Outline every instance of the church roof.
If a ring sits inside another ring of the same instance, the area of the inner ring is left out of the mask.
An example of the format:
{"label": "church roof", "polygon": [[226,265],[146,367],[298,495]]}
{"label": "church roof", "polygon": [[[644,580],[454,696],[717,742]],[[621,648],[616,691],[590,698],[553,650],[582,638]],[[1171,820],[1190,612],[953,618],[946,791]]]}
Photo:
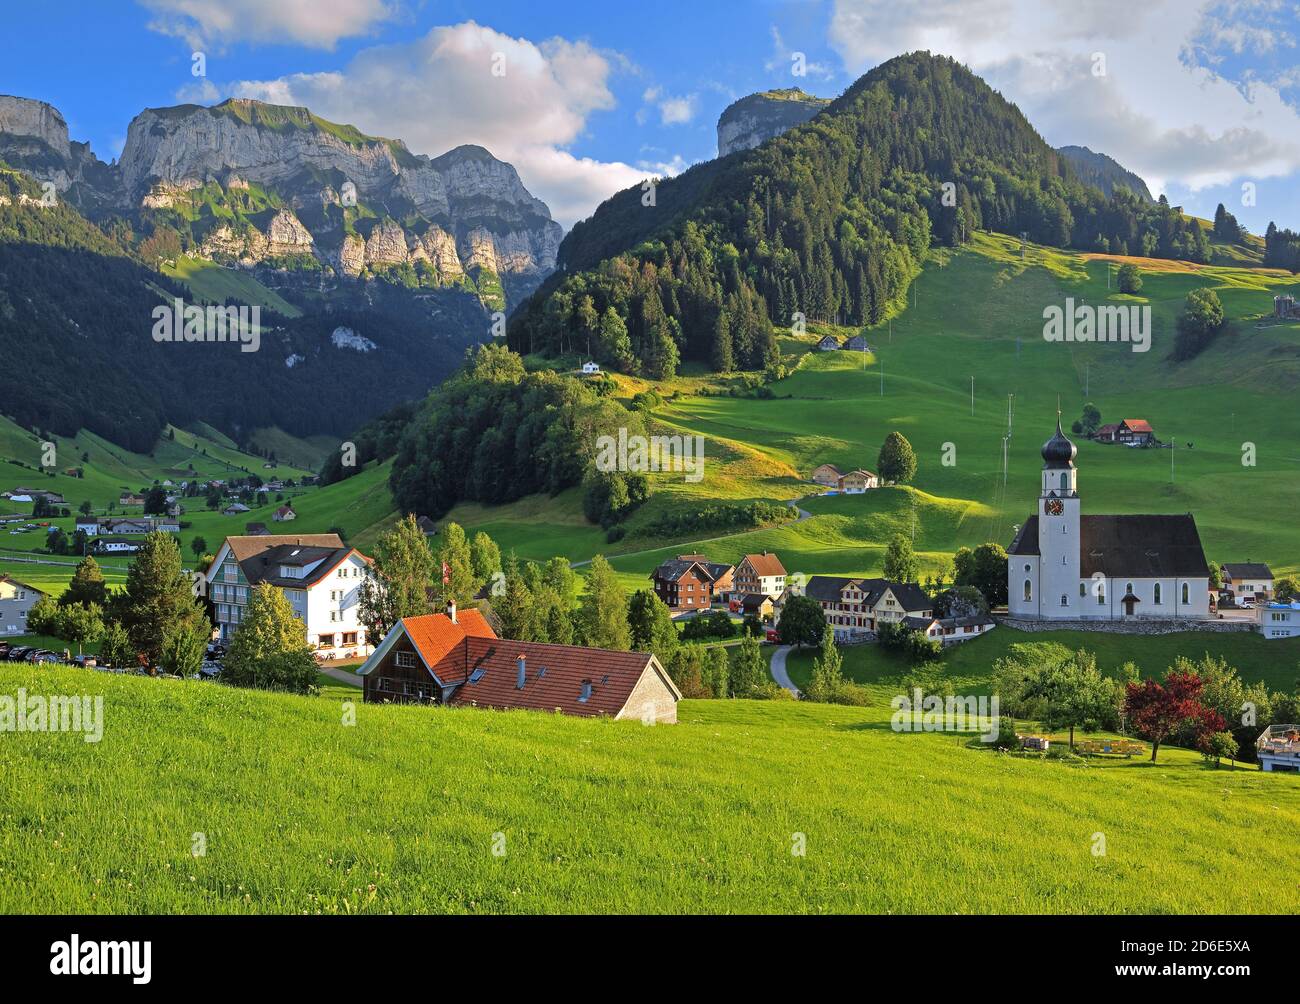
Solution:
{"label": "church roof", "polygon": [[[1143,578],[1172,577],[1193,578],[1208,577],[1209,571],[1193,515],[1084,515],[1080,517],[1080,576],[1087,579],[1097,574],[1112,578],[1124,577]],[[1038,535],[1038,515],[1033,515],[1026,520],[1007,553],[1012,556],[1039,556]]]}
{"label": "church roof", "polygon": [[1052,437],[1043,445],[1041,452],[1046,468],[1067,468],[1072,466],[1077,450],[1076,445],[1066,437],[1061,426],[1059,413],[1056,430]]}

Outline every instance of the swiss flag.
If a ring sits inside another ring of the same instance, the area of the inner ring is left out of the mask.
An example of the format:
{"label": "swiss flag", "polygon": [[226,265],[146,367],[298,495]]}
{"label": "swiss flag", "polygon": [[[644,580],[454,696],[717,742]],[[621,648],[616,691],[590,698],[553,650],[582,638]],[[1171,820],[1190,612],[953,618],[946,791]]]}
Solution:
{"label": "swiss flag", "polygon": [[446,561],[442,561],[442,581],[445,586],[450,583],[450,569],[449,565]]}

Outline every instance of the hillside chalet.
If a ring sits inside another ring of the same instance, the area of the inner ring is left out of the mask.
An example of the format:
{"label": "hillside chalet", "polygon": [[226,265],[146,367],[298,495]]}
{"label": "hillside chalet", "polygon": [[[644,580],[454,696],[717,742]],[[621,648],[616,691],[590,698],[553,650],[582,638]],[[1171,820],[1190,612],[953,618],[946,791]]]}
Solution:
{"label": "hillside chalet", "polygon": [[477,609],[458,612],[453,602],[445,613],[402,618],[358,671],[364,679],[364,700],[369,703],[422,703],[507,710],[526,710],[657,723],[676,723],[680,692],[654,655],[500,639]]}
{"label": "hillside chalet", "polygon": [[707,608],[732,587],[733,566],[711,562],[701,555],[682,555],[658,566],[650,575],[655,593],[672,611],[684,611]]}

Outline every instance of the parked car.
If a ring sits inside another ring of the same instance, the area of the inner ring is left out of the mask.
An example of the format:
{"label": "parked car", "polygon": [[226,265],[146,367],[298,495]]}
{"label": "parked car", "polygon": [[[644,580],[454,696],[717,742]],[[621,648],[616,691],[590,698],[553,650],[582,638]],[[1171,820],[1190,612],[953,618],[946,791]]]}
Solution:
{"label": "parked car", "polygon": [[7,656],[8,661],[24,661],[28,653],[34,650],[28,646],[17,646],[10,649]]}

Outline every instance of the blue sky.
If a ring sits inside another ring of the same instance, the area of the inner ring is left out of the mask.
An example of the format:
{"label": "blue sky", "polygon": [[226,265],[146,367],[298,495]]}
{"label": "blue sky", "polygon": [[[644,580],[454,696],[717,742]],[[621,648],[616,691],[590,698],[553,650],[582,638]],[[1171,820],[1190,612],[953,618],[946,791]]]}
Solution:
{"label": "blue sky", "polygon": [[[730,101],[756,90],[792,84],[828,97],[892,54],[923,48],[955,55],[1017,103],[1052,144],[1080,143],[1110,154],[1191,211],[1210,216],[1220,200],[1256,233],[1270,221],[1300,226],[1300,71],[1297,67],[1300,3],[1293,0],[1092,0],[700,0],[631,4],[495,0],[491,4],[419,0],[67,0],[42,7],[0,42],[0,92],[45,99],[63,111],[74,139],[87,140],[105,160],[119,155],[130,118],[145,107],[242,95],[301,105],[372,133],[402,138],[417,152],[435,155],[462,143],[478,143],[517,166],[525,183],[566,226],[589,213],[603,197],[650,174],[671,173],[715,154],[717,116]],[[803,52],[808,74],[792,75],[792,54]],[[192,75],[193,52],[206,56],[206,76]],[[505,73],[490,72],[498,53]]]}

